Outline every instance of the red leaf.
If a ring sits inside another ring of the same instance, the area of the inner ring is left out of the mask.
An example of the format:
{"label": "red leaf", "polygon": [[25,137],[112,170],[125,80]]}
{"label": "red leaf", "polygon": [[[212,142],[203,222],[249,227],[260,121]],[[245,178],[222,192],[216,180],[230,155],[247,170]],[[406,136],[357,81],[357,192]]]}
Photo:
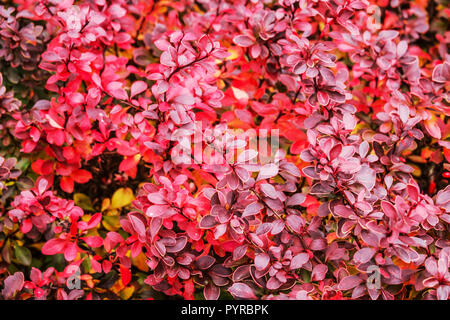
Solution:
{"label": "red leaf", "polygon": [[83,169],[74,170],[71,176],[74,180],[75,182],[80,183],[87,183],[91,178],[92,180],[92,174],[88,171]]}
{"label": "red leaf", "polygon": [[120,274],[123,286],[127,286],[131,280],[131,273],[130,269],[126,268],[127,267],[120,266]]}
{"label": "red leaf", "polygon": [[70,177],[62,177],[60,182],[60,186],[63,191],[68,193],[72,193],[74,188],[74,180]]}

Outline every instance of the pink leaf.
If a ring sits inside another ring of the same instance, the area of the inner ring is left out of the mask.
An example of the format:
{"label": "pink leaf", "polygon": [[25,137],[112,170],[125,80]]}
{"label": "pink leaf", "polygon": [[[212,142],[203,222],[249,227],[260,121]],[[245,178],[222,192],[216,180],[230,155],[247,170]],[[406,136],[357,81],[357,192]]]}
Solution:
{"label": "pink leaf", "polygon": [[9,299],[13,297],[15,293],[22,290],[24,283],[24,274],[21,272],[17,272],[12,275],[8,276],[4,281],[4,288],[2,291],[2,295],[5,299]]}
{"label": "pink leaf", "polygon": [[242,47],[249,47],[253,45],[254,44],[254,40],[247,36],[243,35],[239,35],[235,37],[234,36],[233,41],[234,43]]}
{"label": "pink leaf", "polygon": [[346,291],[344,290],[349,290],[359,285],[363,280],[357,276],[353,275],[349,276],[347,276],[343,278],[340,282],[338,286],[339,290]]}
{"label": "pink leaf", "polygon": [[147,89],[148,86],[147,85],[144,81],[137,81],[133,83],[131,87],[131,93],[130,97],[132,97],[143,92]]}
{"label": "pink leaf", "polygon": [[249,216],[254,215],[260,212],[264,207],[261,203],[257,202],[252,202],[254,203],[249,204],[244,210],[242,217],[246,217]]}
{"label": "pink leaf", "polygon": [[433,115],[433,118],[424,121],[424,124],[427,132],[433,137],[437,139],[441,139],[442,133],[441,135],[441,130],[438,124],[437,120]]}
{"label": "pink leaf", "polygon": [[140,213],[128,213],[128,217],[133,227],[133,228],[138,235],[145,238],[145,234],[146,228],[145,220]]}
{"label": "pink leaf", "polygon": [[296,193],[287,199],[286,204],[288,206],[295,206],[300,205],[306,200],[306,196],[304,194],[300,193]]}
{"label": "pink leaf", "polygon": [[77,254],[77,245],[74,243],[68,243],[65,249],[64,254],[65,259],[70,262],[71,261],[72,261],[76,258]]}
{"label": "pink leaf", "polygon": [[257,180],[258,181],[263,179],[267,179],[276,176],[278,173],[278,167],[277,165],[273,163],[269,163],[269,164],[264,165],[260,170]]}
{"label": "pink leaf", "polygon": [[270,261],[270,258],[268,254],[264,253],[260,253],[255,256],[255,266],[257,270],[264,270],[268,265]]}
{"label": "pink leaf", "polygon": [[304,264],[308,262],[309,258],[309,255],[306,253],[302,253],[298,254],[292,258],[290,266],[290,269],[297,269],[301,268]]}
{"label": "pink leaf", "polygon": [[114,81],[116,82],[110,82],[106,87],[107,90],[109,94],[110,94],[115,98],[121,100],[128,100],[128,96],[126,92],[123,88],[123,84],[120,82]]}
{"label": "pink leaf", "polygon": [[326,274],[328,271],[328,267],[324,264],[317,264],[313,269],[311,276],[311,280],[314,281],[321,281],[324,279],[325,279]]}
{"label": "pink leaf", "polygon": [[103,244],[103,240],[101,237],[97,236],[88,236],[90,237],[85,237],[84,240],[90,247],[95,248],[101,247]]}
{"label": "pink leaf", "polygon": [[253,291],[247,284],[243,283],[234,283],[228,290],[235,298],[250,299],[256,299],[256,297]]}
{"label": "pink leaf", "polygon": [[305,223],[303,219],[300,216],[291,214],[286,219],[287,224],[294,230],[294,232],[300,233]]}
{"label": "pink leaf", "polygon": [[42,253],[45,255],[52,255],[56,254],[63,253],[66,245],[66,241],[62,239],[50,239],[50,240],[46,242],[42,248]]}
{"label": "pink leaf", "polygon": [[354,260],[356,264],[362,264],[368,262],[373,257],[376,252],[374,249],[370,248],[363,248],[359,250],[358,250],[353,257]]}
{"label": "pink leaf", "polygon": [[390,203],[386,201],[382,201],[381,204],[382,209],[385,215],[391,219],[396,219],[398,214],[397,211],[394,206]]}
{"label": "pink leaf", "polygon": [[265,183],[263,184],[261,184],[260,187],[261,191],[265,194],[264,195],[270,198],[275,199],[278,197],[278,193],[275,189],[273,185]]}
{"label": "pink leaf", "polygon": [[186,105],[193,105],[195,102],[194,97],[192,95],[188,94],[184,94],[184,95],[177,96],[174,100],[175,102]]}
{"label": "pink leaf", "polygon": [[218,300],[220,295],[220,291],[219,287],[215,286],[214,283],[210,282],[204,287],[204,296],[206,300]]}

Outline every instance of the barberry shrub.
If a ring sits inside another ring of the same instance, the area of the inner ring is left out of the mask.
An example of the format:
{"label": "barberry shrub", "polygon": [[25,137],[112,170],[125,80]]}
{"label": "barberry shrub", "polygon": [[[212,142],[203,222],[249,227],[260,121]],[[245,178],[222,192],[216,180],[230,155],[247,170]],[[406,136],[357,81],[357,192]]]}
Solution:
{"label": "barberry shrub", "polygon": [[13,0],[0,3],[0,299],[162,299],[172,296],[185,299],[376,299],[449,299],[450,289],[450,252],[449,233],[450,211],[450,99],[449,10],[444,0],[191,0],[169,1],[145,0]]}

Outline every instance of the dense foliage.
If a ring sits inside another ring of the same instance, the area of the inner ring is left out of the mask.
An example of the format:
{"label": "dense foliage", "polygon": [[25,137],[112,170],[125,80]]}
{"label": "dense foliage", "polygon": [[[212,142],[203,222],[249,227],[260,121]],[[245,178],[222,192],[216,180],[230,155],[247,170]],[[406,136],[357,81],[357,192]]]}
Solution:
{"label": "dense foliage", "polygon": [[[450,67],[448,17],[450,12],[446,0],[160,0],[0,0],[0,299],[216,299],[220,298],[269,299],[449,299],[450,289],[450,252],[449,233],[450,211]],[[255,147],[250,133],[264,143]]]}

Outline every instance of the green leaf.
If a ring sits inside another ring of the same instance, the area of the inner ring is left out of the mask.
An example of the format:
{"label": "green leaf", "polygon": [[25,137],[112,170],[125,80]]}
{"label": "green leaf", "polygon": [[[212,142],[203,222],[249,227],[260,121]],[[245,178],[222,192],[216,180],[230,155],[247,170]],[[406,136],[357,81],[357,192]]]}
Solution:
{"label": "green leaf", "polygon": [[23,172],[27,170],[31,163],[31,161],[27,158],[22,158],[15,166],[15,167]]}
{"label": "green leaf", "polygon": [[15,253],[16,258],[20,264],[27,266],[31,265],[32,257],[30,250],[29,249],[24,247],[16,246],[14,251]]}
{"label": "green leaf", "polygon": [[308,270],[302,269],[301,272],[301,278],[305,281],[303,282],[310,283],[311,281],[311,276],[310,272],[306,271]]}

